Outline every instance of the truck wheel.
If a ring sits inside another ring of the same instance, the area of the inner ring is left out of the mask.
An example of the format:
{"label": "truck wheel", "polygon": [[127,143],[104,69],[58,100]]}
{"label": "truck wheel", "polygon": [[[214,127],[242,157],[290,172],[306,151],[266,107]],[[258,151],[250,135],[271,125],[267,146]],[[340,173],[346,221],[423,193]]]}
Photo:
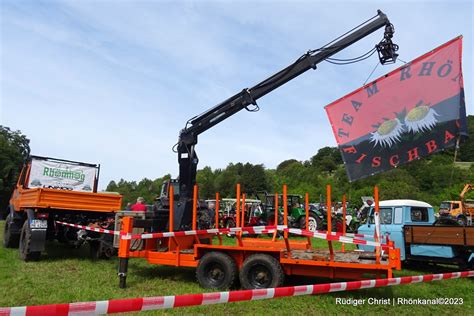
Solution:
{"label": "truck wheel", "polygon": [[457,222],[462,226],[467,226],[467,218],[463,216],[460,216],[457,218]]}
{"label": "truck wheel", "polygon": [[90,253],[92,259],[109,259],[114,256],[115,252],[113,245],[101,239],[97,240],[99,241],[89,241]]}
{"label": "truck wheel", "polygon": [[236,279],[237,269],[235,262],[229,255],[221,252],[209,252],[202,257],[199,261],[196,271],[197,280],[203,288],[224,290],[231,287]]}
{"label": "truck wheel", "polygon": [[19,250],[21,259],[25,261],[35,261],[39,260],[41,253],[42,252],[36,251],[31,251],[30,249],[30,245],[32,240],[32,236],[30,228],[28,218],[24,223],[21,231],[19,245]]}
{"label": "truck wheel", "polygon": [[278,260],[271,256],[266,254],[255,254],[250,256],[244,261],[243,266],[239,274],[239,278],[242,286],[245,289],[253,289],[272,288],[281,286],[284,281],[284,273]]}
{"label": "truck wheel", "polygon": [[318,218],[313,215],[314,214],[309,214],[308,221],[308,226],[310,227],[306,228],[306,220],[305,216],[301,217],[299,221],[299,228],[302,229],[306,229],[310,231],[314,232],[320,229],[321,224]]}
{"label": "truck wheel", "polygon": [[4,237],[3,241],[4,247],[11,248],[18,248],[19,244],[20,235],[21,227],[19,227],[18,223],[13,220],[11,214],[9,214],[6,219],[6,221],[4,229]]}

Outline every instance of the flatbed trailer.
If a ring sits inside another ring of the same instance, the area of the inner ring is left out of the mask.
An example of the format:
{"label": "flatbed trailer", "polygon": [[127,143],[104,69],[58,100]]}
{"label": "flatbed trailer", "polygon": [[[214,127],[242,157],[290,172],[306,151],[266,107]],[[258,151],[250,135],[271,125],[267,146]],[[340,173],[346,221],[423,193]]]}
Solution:
{"label": "flatbed trailer", "polygon": [[[281,239],[276,239],[276,231],[272,238],[243,238],[242,234],[238,232],[233,240],[234,245],[223,245],[222,236],[214,234],[188,235],[145,239],[141,249],[130,250],[134,239],[121,239],[119,249],[119,267],[120,287],[125,287],[129,258],[145,258],[149,264],[154,264],[181,267],[195,267],[198,281],[205,288],[225,289],[231,287],[238,276],[242,287],[246,289],[275,287],[282,286],[285,275],[296,275],[331,278],[352,279],[389,278],[393,276],[393,269],[401,269],[399,249],[390,246],[385,253],[355,250],[351,251],[335,251],[332,246],[332,242],[328,237],[328,249],[313,249],[310,238],[296,239],[290,239],[288,231],[285,231]],[[125,217],[122,221],[122,235],[131,235],[135,227],[141,227],[143,220],[135,220],[131,217]],[[284,209],[284,226],[288,222],[287,206],[285,202]],[[170,207],[170,223],[173,223],[173,207]],[[237,219],[239,219],[240,210],[237,206]],[[173,233],[172,224],[168,233]],[[237,227],[245,228],[238,222]],[[286,195],[286,186],[283,193]]]}

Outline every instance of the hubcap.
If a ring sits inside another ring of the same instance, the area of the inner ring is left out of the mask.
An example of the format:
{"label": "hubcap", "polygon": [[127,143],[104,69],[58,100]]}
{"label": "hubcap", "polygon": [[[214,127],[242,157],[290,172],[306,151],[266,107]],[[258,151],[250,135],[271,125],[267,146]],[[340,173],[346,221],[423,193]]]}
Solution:
{"label": "hubcap", "polygon": [[260,264],[255,266],[249,271],[250,284],[251,284],[253,288],[267,288],[271,285],[272,281],[272,278],[271,273],[268,269],[268,268]]}
{"label": "hubcap", "polygon": [[223,269],[219,264],[215,263],[214,264],[210,264],[207,270],[207,276],[210,282],[213,286],[218,286],[223,282],[225,275],[225,273]]}
{"label": "hubcap", "polygon": [[317,229],[317,224],[316,220],[312,217],[309,217],[308,222],[308,230],[311,231],[316,231]]}

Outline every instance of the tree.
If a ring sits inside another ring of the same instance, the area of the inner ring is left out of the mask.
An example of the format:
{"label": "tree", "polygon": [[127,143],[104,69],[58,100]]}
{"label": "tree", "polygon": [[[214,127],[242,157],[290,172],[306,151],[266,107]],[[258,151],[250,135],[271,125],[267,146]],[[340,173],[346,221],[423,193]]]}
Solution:
{"label": "tree", "polygon": [[29,139],[19,131],[12,131],[10,128],[0,125],[0,218],[4,217],[7,212],[10,197],[13,191],[23,164],[30,154]]}

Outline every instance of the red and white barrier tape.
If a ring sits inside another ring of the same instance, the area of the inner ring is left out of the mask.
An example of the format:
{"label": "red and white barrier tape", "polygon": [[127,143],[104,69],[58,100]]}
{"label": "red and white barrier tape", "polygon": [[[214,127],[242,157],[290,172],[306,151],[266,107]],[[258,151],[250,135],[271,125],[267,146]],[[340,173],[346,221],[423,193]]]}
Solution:
{"label": "red and white barrier tape", "polygon": [[118,231],[104,229],[69,223],[58,221],[56,223],[63,225],[72,227],[96,232],[109,234],[120,235],[122,239],[148,239],[170,237],[174,237],[194,235],[213,234],[234,234],[238,232],[241,232],[245,234],[257,234],[272,233],[276,230],[282,230],[288,227],[283,225],[275,226],[259,226],[241,227],[237,227],[217,229],[198,230],[182,231],[173,232],[153,233],[148,233],[132,235]]}
{"label": "red and white barrier tape", "polygon": [[171,232],[155,233],[149,233],[134,235],[122,235],[121,239],[150,239],[168,237],[175,237],[195,235],[210,234],[234,234],[238,232],[241,232],[249,234],[257,234],[272,233],[276,230],[282,230],[287,227],[283,225],[278,226],[259,226],[241,227],[237,227],[217,229],[198,230],[184,231]]}
{"label": "red and white barrier tape", "polygon": [[388,248],[392,248],[391,246],[377,242],[347,237],[340,235],[332,235],[314,232],[293,228],[284,229],[290,233],[297,235],[311,237],[328,240],[334,241],[338,241],[343,243],[358,244],[379,247]]}
{"label": "red and white barrier tape", "polygon": [[284,297],[306,295],[310,295],[363,289],[443,280],[470,277],[474,277],[474,271],[459,272],[381,279],[308,285],[263,289],[205,293],[181,295],[109,300],[102,301],[44,305],[0,308],[0,316],[37,316],[42,315],[46,316],[53,315],[61,316],[78,315],[95,315],[164,309],[182,307],[206,305]]}
{"label": "red and white barrier tape", "polygon": [[[273,233],[276,229],[281,231],[287,229],[287,226],[283,225],[273,226],[260,226],[238,227],[215,229],[197,230],[170,232],[137,234],[133,235],[117,231],[110,230],[69,223],[58,221],[56,223],[80,229],[83,229],[96,232],[118,235],[123,239],[129,240],[134,239],[150,239],[172,237],[209,234],[234,234],[241,232],[244,234],[256,234]],[[370,241],[343,236],[341,233],[333,233],[329,236],[327,232],[323,233],[319,231],[313,232],[289,227],[288,232],[302,236],[313,237],[321,239],[337,241],[344,243],[359,244],[373,246],[380,246],[384,248],[390,248],[390,246],[373,241]]]}
{"label": "red and white barrier tape", "polygon": [[81,225],[68,223],[66,222],[56,221],[56,223],[61,225],[68,226],[80,229],[102,233],[118,235],[128,235],[125,233],[123,233],[119,231],[110,230]]}

